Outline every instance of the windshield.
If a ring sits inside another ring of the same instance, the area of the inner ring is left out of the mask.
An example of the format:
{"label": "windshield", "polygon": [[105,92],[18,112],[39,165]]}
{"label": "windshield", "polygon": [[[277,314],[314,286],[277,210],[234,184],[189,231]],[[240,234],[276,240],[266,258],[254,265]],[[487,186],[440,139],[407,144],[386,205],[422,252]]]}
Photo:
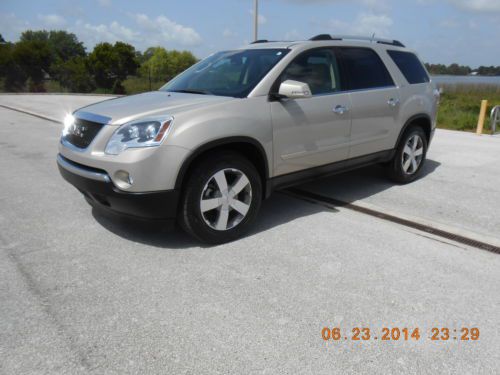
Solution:
{"label": "windshield", "polygon": [[220,52],[212,55],[193,66],[175,78],[160,89],[161,91],[178,92],[213,95],[236,97],[242,98],[247,96],[269,71],[290,51],[286,49],[251,49],[249,50],[244,50]]}

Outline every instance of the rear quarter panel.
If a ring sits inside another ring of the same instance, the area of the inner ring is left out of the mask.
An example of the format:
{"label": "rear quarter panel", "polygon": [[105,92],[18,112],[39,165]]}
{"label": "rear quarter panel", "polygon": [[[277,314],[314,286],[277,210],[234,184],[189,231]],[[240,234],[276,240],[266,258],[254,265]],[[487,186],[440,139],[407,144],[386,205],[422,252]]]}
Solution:
{"label": "rear quarter panel", "polygon": [[[388,54],[387,51],[395,48],[383,46],[378,46],[377,51],[385,64],[399,89],[400,99],[400,105],[397,122],[398,126],[389,134],[388,141],[388,146],[394,148],[404,127],[407,123],[409,119],[417,115],[425,115],[431,119],[432,131],[436,126],[436,121],[438,104],[438,100],[433,91],[437,88],[433,82],[417,84],[410,85],[400,70]],[[406,49],[398,49],[400,50],[414,53],[416,52]]]}

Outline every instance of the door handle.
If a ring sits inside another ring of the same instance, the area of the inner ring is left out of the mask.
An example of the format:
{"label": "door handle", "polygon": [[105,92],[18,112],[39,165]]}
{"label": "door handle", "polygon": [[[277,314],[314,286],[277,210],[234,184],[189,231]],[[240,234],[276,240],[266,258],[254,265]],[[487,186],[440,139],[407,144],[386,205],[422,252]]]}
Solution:
{"label": "door handle", "polygon": [[333,112],[339,115],[342,115],[348,112],[349,110],[349,108],[345,106],[339,105],[337,105],[333,110]]}
{"label": "door handle", "polygon": [[399,105],[400,101],[401,100],[397,99],[392,98],[388,100],[387,104],[392,107],[397,107],[395,106]]}

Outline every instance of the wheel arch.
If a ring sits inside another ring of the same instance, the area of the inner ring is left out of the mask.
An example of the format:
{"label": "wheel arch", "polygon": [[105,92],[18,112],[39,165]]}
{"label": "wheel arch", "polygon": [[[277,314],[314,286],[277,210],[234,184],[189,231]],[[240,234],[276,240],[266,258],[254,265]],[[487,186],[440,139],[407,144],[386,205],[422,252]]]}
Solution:
{"label": "wheel arch", "polygon": [[410,126],[415,125],[422,127],[425,133],[427,138],[427,142],[429,143],[431,139],[432,129],[432,121],[430,116],[422,113],[423,114],[418,114],[410,117],[406,122],[399,134],[395,147],[398,147],[399,144],[403,135]]}
{"label": "wheel arch", "polygon": [[182,190],[184,182],[190,171],[203,156],[211,152],[229,150],[239,153],[247,158],[256,168],[261,178],[263,192],[263,196],[267,198],[267,182],[269,178],[269,165],[267,155],[265,150],[261,143],[254,138],[242,136],[236,136],[218,139],[208,142],[195,149],[183,162],[176,179],[175,185],[175,189]]}

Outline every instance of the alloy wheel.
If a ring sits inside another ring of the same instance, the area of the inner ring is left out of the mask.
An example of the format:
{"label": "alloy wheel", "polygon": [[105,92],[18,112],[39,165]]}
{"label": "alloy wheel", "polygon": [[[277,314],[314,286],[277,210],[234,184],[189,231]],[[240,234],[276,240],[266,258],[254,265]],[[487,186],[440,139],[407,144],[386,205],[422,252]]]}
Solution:
{"label": "alloy wheel", "polygon": [[208,226],[217,231],[226,231],[232,229],[242,222],[247,215],[249,211],[252,199],[252,189],[250,181],[246,175],[241,171],[237,169],[230,168],[218,171],[209,179],[202,191],[200,202],[200,208],[203,218]]}
{"label": "alloy wheel", "polygon": [[417,133],[409,138],[403,150],[402,165],[403,170],[405,173],[410,175],[415,173],[419,167],[422,162],[424,155],[424,143],[421,137]]}

